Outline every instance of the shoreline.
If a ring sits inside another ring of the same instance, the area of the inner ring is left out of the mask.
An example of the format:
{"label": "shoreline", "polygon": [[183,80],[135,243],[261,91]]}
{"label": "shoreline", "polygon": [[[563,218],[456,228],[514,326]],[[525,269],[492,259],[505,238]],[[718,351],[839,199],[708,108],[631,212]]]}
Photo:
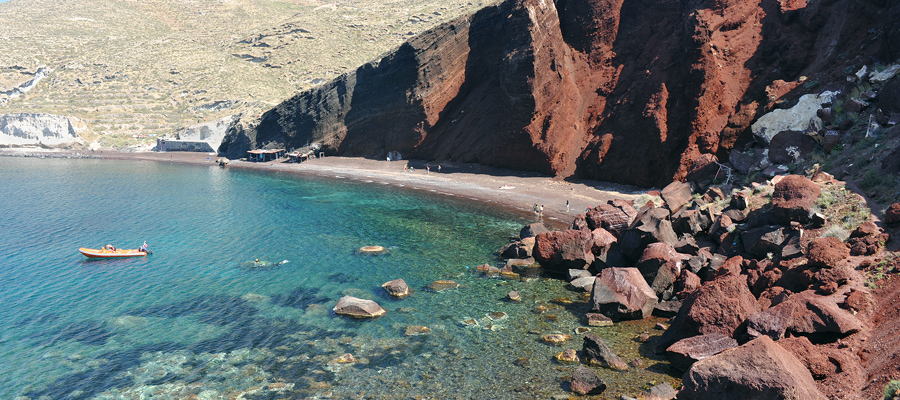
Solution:
{"label": "shoreline", "polygon": [[[388,184],[417,191],[425,191],[494,205],[526,215],[533,215],[536,222],[542,222],[550,228],[564,228],[570,226],[574,218],[588,207],[594,207],[612,199],[633,200],[647,191],[638,187],[588,180],[568,181],[538,174],[456,162],[427,162],[419,160],[386,161],[354,157],[330,156],[296,163],[286,163],[282,161],[254,162],[231,160],[225,168],[234,168],[288,173],[334,179],[350,179],[366,183]],[[147,152],[85,151],[33,149],[0,149],[0,156],[18,157],[78,158],[146,161],[215,166],[218,157],[212,153],[180,152]],[[533,205],[543,206],[543,216],[534,215]],[[414,170],[404,171],[404,165],[413,166]],[[432,166],[430,174],[426,166]]]}

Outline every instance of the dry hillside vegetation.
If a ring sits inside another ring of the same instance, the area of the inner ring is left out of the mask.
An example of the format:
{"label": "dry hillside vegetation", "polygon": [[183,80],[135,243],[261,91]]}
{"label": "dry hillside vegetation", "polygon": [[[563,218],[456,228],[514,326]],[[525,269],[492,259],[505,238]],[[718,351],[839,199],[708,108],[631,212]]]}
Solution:
{"label": "dry hillside vegetation", "polygon": [[[242,112],[254,116],[301,90],[309,88],[359,66],[427,28],[481,7],[483,0],[341,0],[330,2],[311,0],[84,0],[63,2],[48,0],[14,0],[0,4],[0,113],[47,113],[82,118],[108,145],[120,144],[133,134],[168,133],[179,127]],[[20,96],[11,95],[15,88],[25,86],[43,66],[51,72],[33,88]]]}

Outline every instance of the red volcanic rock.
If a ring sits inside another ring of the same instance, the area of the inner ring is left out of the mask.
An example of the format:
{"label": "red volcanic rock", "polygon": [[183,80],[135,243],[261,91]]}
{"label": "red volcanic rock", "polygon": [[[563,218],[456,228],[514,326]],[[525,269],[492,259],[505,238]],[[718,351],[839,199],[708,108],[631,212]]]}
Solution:
{"label": "red volcanic rock", "polygon": [[816,266],[829,268],[833,268],[841,261],[850,257],[850,250],[840,239],[833,237],[824,237],[822,238],[817,238],[810,242],[807,249],[807,258],[811,266]]}
{"label": "red volcanic rock", "polygon": [[667,357],[675,368],[686,372],[694,362],[710,357],[721,352],[738,346],[738,342],[731,337],[720,333],[711,333],[683,339],[675,343],[666,349],[666,353]]}
{"label": "red volcanic rock", "polygon": [[893,224],[900,223],[900,203],[892,203],[885,211],[885,224]]}
{"label": "red volcanic rock", "polygon": [[683,378],[683,386],[677,397],[680,400],[728,399],[762,399],[825,400],[826,398],[818,389],[808,369],[791,353],[767,337],[761,337],[734,349],[728,350],[693,364]]}
{"label": "red volcanic rock", "polygon": [[720,278],[707,283],[686,298],[678,314],[674,319],[672,324],[660,338],[655,349],[659,354],[679,340],[696,335],[712,333],[721,333],[725,335],[732,336],[737,327],[750,315],[759,312],[761,308],[756,299],[747,287],[746,277],[742,275],[734,275]]}
{"label": "red volcanic rock", "polygon": [[658,270],[668,261],[678,258],[683,258],[674,249],[670,244],[661,243],[651,243],[645,248],[639,260],[635,265],[644,277],[647,282],[653,282]]}
{"label": "red volcanic rock", "polygon": [[594,257],[591,251],[593,241],[592,232],[585,230],[568,229],[563,231],[552,231],[538,234],[535,238],[535,243],[533,251],[533,256],[548,272],[564,274],[569,269],[585,269],[593,263]]}
{"label": "red volcanic rock", "polygon": [[606,230],[602,228],[597,228],[592,231],[593,245],[592,249],[593,249],[595,254],[599,254],[602,249],[606,248],[617,241],[616,237]]}
{"label": "red volcanic rock", "polygon": [[674,290],[677,297],[683,299],[701,287],[701,279],[695,274],[688,269],[684,269],[674,284]]}
{"label": "red volcanic rock", "polygon": [[621,200],[611,200],[606,204],[602,204],[589,211],[585,216],[589,229],[603,228],[617,237],[621,237],[622,233],[628,228],[636,216],[637,212],[629,203]]}
{"label": "red volcanic rock", "polygon": [[808,336],[818,342],[830,342],[861,330],[864,326],[857,318],[846,310],[840,308],[833,298],[816,295],[811,290],[791,296],[785,301],[764,311],[751,315],[747,319],[747,332],[752,337],[768,336],[773,339],[782,339],[789,333],[794,336]]}
{"label": "red volcanic rock", "polygon": [[[302,92],[229,133],[218,150],[231,158],[244,156],[247,150],[267,145],[298,148],[309,142],[320,143],[328,154],[377,157],[395,149],[408,158],[452,160],[646,186],[661,186],[686,176],[700,160],[726,156],[753,120],[766,106],[767,86],[803,88],[798,80],[772,86],[774,81],[807,73],[838,74],[850,63],[837,55],[852,52],[864,59],[896,60],[895,41],[887,41],[896,19],[888,16],[897,2],[840,0],[810,3],[780,16],[774,3],[742,0],[692,3],[689,11],[676,1],[654,3],[648,8],[620,0],[575,1],[507,0],[447,22],[414,37],[382,57],[319,86]],[[773,102],[780,100],[786,89],[772,90]],[[832,24],[829,18],[838,11],[843,24]],[[838,38],[833,46],[812,46],[808,43],[829,43]],[[868,35],[870,29],[885,35]]]}
{"label": "red volcanic rock", "polygon": [[872,255],[877,253],[883,249],[890,236],[889,234],[885,232],[871,221],[867,221],[859,226],[851,233],[847,243],[850,248],[850,254],[855,256],[864,255]]}
{"label": "red volcanic rock", "polygon": [[604,269],[595,281],[590,300],[591,311],[601,313],[609,317],[614,321],[625,319],[642,319],[650,316],[658,300],[655,294],[636,268],[620,268],[613,267]]}
{"label": "red volcanic rock", "polygon": [[598,374],[589,368],[582,366],[578,366],[573,373],[571,384],[571,390],[581,395],[593,395],[602,393],[607,388],[606,384]]}
{"label": "red volcanic rock", "polygon": [[782,223],[787,224],[791,221],[795,221],[806,224],[809,220],[810,211],[815,204],[820,195],[821,191],[818,185],[807,178],[799,175],[788,175],[776,184],[772,196],[772,202],[773,212],[778,216]]}
{"label": "red volcanic rock", "polygon": [[679,210],[692,199],[693,192],[690,183],[684,182],[674,181],[661,190],[661,194],[660,195],[665,202],[667,207],[672,213],[676,213]]}

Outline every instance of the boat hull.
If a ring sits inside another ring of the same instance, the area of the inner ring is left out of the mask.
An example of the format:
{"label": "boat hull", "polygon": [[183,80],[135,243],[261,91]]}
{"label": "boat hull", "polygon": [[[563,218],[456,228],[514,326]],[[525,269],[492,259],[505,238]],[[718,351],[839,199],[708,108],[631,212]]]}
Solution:
{"label": "boat hull", "polygon": [[79,248],[80,253],[89,258],[113,258],[136,257],[146,256],[148,254],[137,249],[127,249],[107,250],[99,249]]}

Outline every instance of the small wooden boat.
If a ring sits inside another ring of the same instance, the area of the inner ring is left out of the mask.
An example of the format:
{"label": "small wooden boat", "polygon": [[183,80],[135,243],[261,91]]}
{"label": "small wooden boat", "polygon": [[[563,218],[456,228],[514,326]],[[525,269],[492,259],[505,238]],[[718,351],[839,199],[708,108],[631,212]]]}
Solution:
{"label": "small wooden boat", "polygon": [[103,248],[99,249],[79,248],[80,253],[89,258],[113,258],[146,256],[147,252],[142,251],[139,249],[111,249]]}

